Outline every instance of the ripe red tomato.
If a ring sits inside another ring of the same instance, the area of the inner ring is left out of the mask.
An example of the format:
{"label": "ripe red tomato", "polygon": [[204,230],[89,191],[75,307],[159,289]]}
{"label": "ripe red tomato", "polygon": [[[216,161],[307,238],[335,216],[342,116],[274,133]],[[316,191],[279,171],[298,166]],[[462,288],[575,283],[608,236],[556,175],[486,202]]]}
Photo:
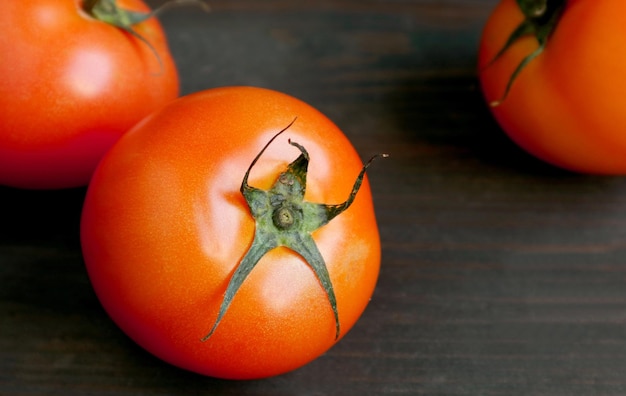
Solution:
{"label": "ripe red tomato", "polygon": [[[577,172],[597,174],[626,174],[626,114],[622,99],[626,90],[626,50],[626,24],[621,16],[626,13],[626,3],[622,0],[564,0],[540,3],[535,0],[502,0],[496,7],[485,26],[480,44],[479,57],[480,79],[485,96],[489,102],[503,99],[499,105],[492,107],[493,115],[511,138],[530,153],[554,165]],[[522,35],[509,46],[504,45],[512,34],[524,21],[531,34]],[[536,56],[528,61],[513,80],[505,98],[506,87],[522,60],[535,52]],[[505,49],[498,58],[497,53]],[[526,9],[526,17],[521,7]]]}
{"label": "ripe red tomato", "polygon": [[[62,188],[86,185],[100,158],[120,136],[146,115],[178,96],[178,76],[161,27],[157,20],[152,18],[133,26],[133,30],[146,41],[122,29],[96,19],[82,10],[82,0],[5,0],[0,3],[0,50],[3,54],[0,61],[0,176],[0,184],[26,188]],[[117,5],[122,9],[147,12],[149,8],[140,0],[118,0]]]}
{"label": "ripe red tomato", "polygon": [[[380,261],[380,241],[367,177],[350,208],[313,232],[296,236],[305,240],[311,236],[325,262],[336,300],[337,323],[329,296],[311,263],[290,248],[271,246],[244,280],[220,322],[208,339],[228,290],[228,284],[261,227],[266,227],[285,213],[274,211],[264,220],[255,220],[250,212],[265,212],[263,205],[249,205],[240,191],[262,195],[275,184],[286,189],[299,182],[280,175],[299,155],[296,143],[310,154],[304,202],[338,204],[347,200],[362,164],[350,142],[329,119],[302,101],[274,91],[248,87],[216,88],[180,98],[140,123],[123,137],[102,160],[89,186],[80,229],[87,271],[99,299],[113,320],[136,342],[155,355],[179,367],[210,376],[235,379],[246,379],[272,376],[298,368],[326,351],[353,326],[369,302],[378,276]],[[242,181],[253,160],[274,134],[295,120],[263,153],[249,172],[248,188],[242,188]],[[312,209],[296,202],[301,214]],[[272,205],[288,201],[272,198]],[[282,239],[284,226],[275,231]],[[336,324],[341,324],[338,338]]]}

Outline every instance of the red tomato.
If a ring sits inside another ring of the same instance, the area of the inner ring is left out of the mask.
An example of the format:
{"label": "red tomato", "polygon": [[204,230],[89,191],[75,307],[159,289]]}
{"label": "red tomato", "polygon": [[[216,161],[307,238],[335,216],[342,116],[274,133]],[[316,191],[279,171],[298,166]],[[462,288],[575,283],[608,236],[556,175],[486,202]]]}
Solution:
{"label": "red tomato", "polygon": [[133,340],[158,357],[177,366],[210,376],[235,379],[265,378],[298,368],[326,351],[353,326],[365,308],[373,292],[381,263],[379,236],[367,177],[350,208],[311,234],[324,260],[333,286],[341,332],[336,338],[336,319],[327,294],[306,259],[289,248],[279,247],[268,250],[243,282],[215,332],[203,342],[216,321],[229,281],[251,244],[257,228],[240,188],[247,169],[266,142],[297,117],[294,123],[266,149],[250,171],[248,183],[256,189],[268,190],[300,152],[287,141],[297,142],[311,154],[305,193],[305,202],[339,204],[347,199],[363,163],[348,140],[329,119],[302,101],[274,91],[247,87],[229,87],[209,90],[178,99],[140,123],[128,133],[108,152],[95,173],[84,204],[81,235],[86,266],[95,291],[109,315]]}
{"label": "red tomato", "polygon": [[[161,27],[156,19],[151,18],[132,27],[150,45],[122,29],[95,19],[82,10],[80,0],[5,0],[0,3],[0,50],[3,54],[0,65],[0,184],[26,188],[62,188],[86,185],[100,158],[120,136],[146,115],[178,96],[178,76]],[[147,6],[140,0],[118,0],[119,8],[148,12]]]}
{"label": "red tomato", "polygon": [[[492,107],[493,115],[511,138],[530,153],[554,165],[577,172],[600,174],[626,174],[626,114],[622,99],[626,90],[626,50],[626,24],[621,16],[626,13],[626,2],[622,0],[562,0],[547,3],[546,14],[541,16],[542,9],[537,9],[538,19],[526,19],[547,27],[548,14],[554,11],[555,22],[546,38],[544,50],[524,66],[513,81],[507,95],[498,106]],[[538,49],[540,45],[535,34],[526,35],[516,40],[496,59],[496,54],[502,49],[514,30],[525,20],[519,4],[531,7],[539,2],[532,0],[502,0],[495,9],[485,26],[480,45],[479,56],[480,78],[485,96],[489,102],[501,100],[513,73],[523,59]]]}

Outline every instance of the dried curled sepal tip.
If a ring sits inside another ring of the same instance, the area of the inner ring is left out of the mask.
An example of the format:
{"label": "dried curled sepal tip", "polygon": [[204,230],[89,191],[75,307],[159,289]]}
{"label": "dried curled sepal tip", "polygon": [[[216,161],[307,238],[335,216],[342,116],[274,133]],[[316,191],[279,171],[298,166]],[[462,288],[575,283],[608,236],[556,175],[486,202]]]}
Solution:
{"label": "dried curled sepal tip", "polygon": [[248,184],[249,173],[264,152],[275,139],[293,125],[295,118],[289,125],[273,136],[253,160],[245,174],[240,189],[249,207],[255,222],[255,230],[251,246],[237,266],[228,284],[215,322],[207,335],[201,339],[205,342],[213,335],[227,311],[237,292],[249,274],[267,252],[279,246],[287,247],[302,256],[313,272],[326,294],[335,319],[335,339],[339,338],[341,330],[336,297],[326,264],[312,236],[312,232],[323,226],[349,208],[356,196],[362,184],[366,170],[375,158],[389,156],[382,153],[373,157],[363,166],[346,201],[340,204],[323,204],[304,201],[309,160],[309,154],[303,146],[289,139],[289,144],[299,149],[300,155],[279,175],[271,188],[265,191]]}

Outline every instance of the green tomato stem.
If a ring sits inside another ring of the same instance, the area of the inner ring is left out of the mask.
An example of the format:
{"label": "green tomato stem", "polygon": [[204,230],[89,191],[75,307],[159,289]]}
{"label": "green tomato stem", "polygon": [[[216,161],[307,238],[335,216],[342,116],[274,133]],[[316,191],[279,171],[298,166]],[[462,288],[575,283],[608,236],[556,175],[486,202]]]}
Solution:
{"label": "green tomato stem", "polygon": [[517,0],[518,6],[524,15],[524,19],[513,31],[504,45],[486,67],[487,68],[496,61],[515,43],[524,37],[528,36],[532,36],[538,41],[538,48],[523,58],[511,75],[501,98],[490,103],[492,107],[499,106],[507,97],[511,89],[513,84],[525,67],[543,52],[551,36],[556,29],[565,7],[567,0]]}
{"label": "green tomato stem", "polygon": [[164,67],[163,62],[157,51],[149,41],[135,30],[134,26],[147,20],[157,15],[169,7],[190,4],[195,4],[201,6],[205,11],[209,11],[209,6],[205,2],[198,0],[172,0],[168,1],[153,11],[146,12],[142,12],[127,10],[119,7],[116,0],[85,0],[83,4],[83,8],[89,15],[98,20],[116,27],[130,34],[145,44],[152,52],[159,62],[160,70]]}
{"label": "green tomato stem", "polygon": [[336,205],[319,204],[304,201],[309,160],[309,155],[304,147],[290,140],[289,144],[299,149],[301,155],[291,163],[284,172],[280,174],[271,189],[267,191],[248,185],[248,178],[251,170],[264,152],[274,140],[294,123],[295,118],[289,125],[272,137],[254,159],[245,174],[240,189],[249,207],[251,214],[255,221],[255,231],[251,246],[237,267],[229,282],[216,319],[208,334],[200,340],[206,341],[213,335],[227,311],[237,292],[249,274],[267,252],[279,246],[287,247],[302,256],[317,278],[326,294],[335,319],[335,339],[339,338],[341,331],[336,297],[326,264],[311,234],[350,207],[360,189],[366,170],[375,158],[388,156],[383,154],[372,157],[363,167],[355,182],[348,199],[343,203]]}

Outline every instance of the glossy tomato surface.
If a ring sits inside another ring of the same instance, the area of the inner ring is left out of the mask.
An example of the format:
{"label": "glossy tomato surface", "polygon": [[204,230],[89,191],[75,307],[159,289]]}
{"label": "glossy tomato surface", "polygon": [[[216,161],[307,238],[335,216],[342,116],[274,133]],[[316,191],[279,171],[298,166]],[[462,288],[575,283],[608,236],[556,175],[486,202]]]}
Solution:
{"label": "glossy tomato surface", "polygon": [[[126,31],[95,19],[83,11],[81,0],[3,0],[0,4],[0,52],[0,129],[0,184],[26,188],[62,188],[86,185],[100,158],[119,137],[145,116],[178,96],[178,76],[167,46],[163,30],[157,20],[152,18],[134,26],[134,30],[146,40],[153,48]],[[140,0],[120,0],[116,3],[125,10],[148,11],[148,7]]]}
{"label": "glossy tomato surface", "polygon": [[[529,152],[547,162],[572,171],[597,174],[626,174],[626,115],[623,98],[626,87],[626,25],[622,16],[626,14],[626,2],[619,0],[566,0],[562,14],[544,50],[523,69],[513,83],[507,96],[499,106],[491,107],[495,118],[512,139]],[[488,102],[500,100],[512,74],[523,58],[538,48],[538,41],[531,35],[517,41],[495,61],[493,60],[513,31],[525,19],[516,0],[501,0],[485,25],[480,45],[479,58],[480,78],[483,90]]]}
{"label": "glossy tomato surface", "polygon": [[[177,366],[209,376],[238,379],[267,377],[293,370],[318,357],[335,344],[335,320],[326,295],[314,273],[301,256],[283,246],[272,250],[261,259],[239,290],[214,335],[202,342],[214,323],[230,277],[252,242],[255,224],[240,188],[245,172],[267,141],[296,118],[295,122],[271,144],[250,172],[249,185],[267,190],[300,152],[288,142],[289,138],[305,147],[310,155],[305,201],[334,204],[346,201],[363,164],[346,136],[325,116],[300,100],[275,91],[248,87],[226,87],[204,91],[178,99],[151,116],[125,135],[103,159],[89,188],[84,207],[81,236],[88,273],[100,301],[112,318],[131,338],[153,354]],[[380,242],[369,185],[366,178],[351,207],[312,234],[326,263],[336,296],[342,337],[360,317],[373,293],[380,266]]]}

